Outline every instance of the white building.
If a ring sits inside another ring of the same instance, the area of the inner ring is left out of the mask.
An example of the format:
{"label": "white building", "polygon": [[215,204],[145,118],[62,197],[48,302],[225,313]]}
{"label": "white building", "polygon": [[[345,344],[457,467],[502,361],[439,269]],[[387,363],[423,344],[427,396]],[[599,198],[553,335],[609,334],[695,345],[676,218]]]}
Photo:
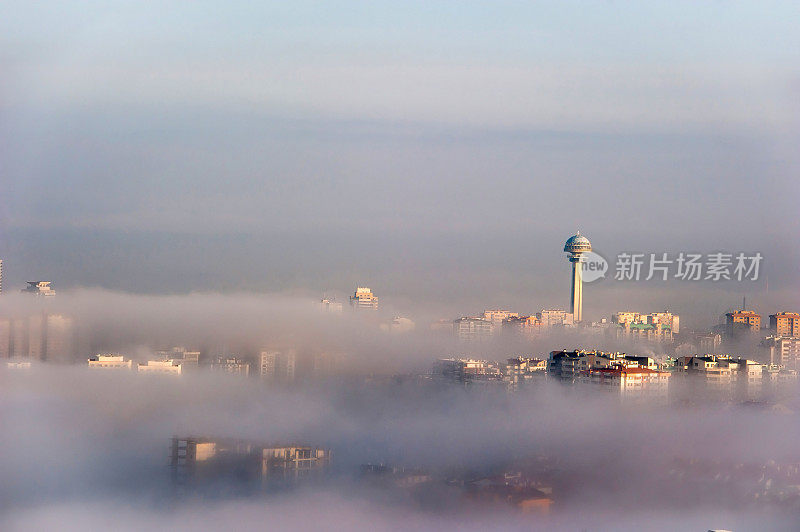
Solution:
{"label": "white building", "polygon": [[765,338],[761,345],[768,350],[769,364],[781,366],[791,370],[800,370],[800,337],[778,336],[771,336]]}
{"label": "white building", "polygon": [[583,382],[587,382],[619,395],[623,398],[643,397],[654,398],[666,398],[669,392],[669,384],[671,373],[642,367],[630,367],[617,366],[613,367],[590,369],[582,377]]}
{"label": "white building", "polygon": [[350,297],[350,302],[352,307],[358,309],[367,309],[378,310],[378,298],[374,295],[369,287],[357,287],[354,295]]}
{"label": "white building", "polygon": [[541,312],[537,313],[537,317],[540,324],[541,328],[546,329],[555,326],[573,326],[574,324],[573,314],[564,310],[556,309],[543,309]]}
{"label": "white building", "polygon": [[53,296],[56,294],[55,290],[50,287],[51,281],[27,281],[28,286],[22,290],[23,293],[27,293],[39,296],[44,296],[48,297]]}
{"label": "white building", "polygon": [[165,361],[159,360],[151,360],[143,364],[137,364],[137,373],[144,374],[176,375],[182,374],[182,366],[174,361],[170,360]]}
{"label": "white building", "polygon": [[132,360],[125,360],[124,355],[110,354],[99,354],[88,359],[88,368],[112,369],[131,370],[132,368]]}

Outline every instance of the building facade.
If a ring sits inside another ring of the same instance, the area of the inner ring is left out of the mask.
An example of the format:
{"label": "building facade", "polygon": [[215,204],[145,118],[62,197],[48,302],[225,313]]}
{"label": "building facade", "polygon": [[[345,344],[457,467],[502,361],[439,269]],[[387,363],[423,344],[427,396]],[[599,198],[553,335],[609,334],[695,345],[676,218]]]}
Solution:
{"label": "building facade", "polygon": [[378,310],[378,303],[379,299],[373,293],[369,287],[357,287],[354,295],[350,297],[350,303],[353,308],[358,309],[363,309]]}
{"label": "building facade", "polygon": [[726,314],[726,330],[729,334],[733,334],[744,331],[757,332],[761,329],[761,316],[752,311],[742,310],[738,310]]}
{"label": "building facade", "polygon": [[800,314],[795,312],[780,312],[769,316],[769,327],[772,333],[777,336],[796,337],[800,337]]}
{"label": "building facade", "polygon": [[94,369],[111,369],[132,371],[132,360],[125,360],[124,355],[108,354],[99,354],[89,358],[88,361],[88,367]]}
{"label": "building facade", "polygon": [[331,454],[329,450],[311,446],[294,444],[288,445],[265,444],[240,440],[187,437],[172,438],[170,457],[170,465],[174,482],[179,485],[199,488],[221,482],[251,489],[260,489],[296,483],[318,477],[326,472],[330,464]]}

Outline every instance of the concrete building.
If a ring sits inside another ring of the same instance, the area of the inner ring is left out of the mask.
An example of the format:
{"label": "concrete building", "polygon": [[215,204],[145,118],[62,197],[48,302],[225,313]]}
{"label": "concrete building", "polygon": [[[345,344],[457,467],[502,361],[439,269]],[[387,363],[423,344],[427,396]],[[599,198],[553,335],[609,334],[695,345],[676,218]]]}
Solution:
{"label": "concrete building", "polygon": [[55,314],[47,314],[45,319],[44,352],[44,360],[49,362],[66,363],[71,363],[75,362],[74,358],[75,352],[75,342],[73,320],[66,316]]}
{"label": "concrete building", "polygon": [[628,340],[653,342],[658,343],[671,343],[674,339],[672,330],[668,327],[662,326],[661,323],[650,324],[646,323],[639,323],[625,322],[613,328],[617,339]]}
{"label": "concrete building", "polygon": [[320,300],[320,307],[325,311],[337,314],[341,314],[343,311],[343,307],[342,303],[337,302],[332,299],[324,298]]}
{"label": "concrete building", "polygon": [[707,334],[698,335],[697,339],[699,346],[699,351],[703,353],[714,354],[719,354],[722,340],[720,334],[714,333]]}
{"label": "concrete building", "polygon": [[48,297],[53,296],[56,294],[55,290],[50,287],[51,281],[27,281],[28,286],[22,290],[22,292],[39,296],[43,296]]}
{"label": "concrete building", "polygon": [[512,333],[521,334],[527,336],[537,336],[542,330],[541,321],[534,315],[532,316],[513,316],[505,319],[502,324],[503,333]]}
{"label": "concrete building", "polygon": [[766,350],[768,354],[765,358],[769,364],[784,367],[791,370],[800,371],[800,337],[778,336],[765,337],[761,344]]}
{"label": "concrete building", "polygon": [[284,350],[262,350],[259,354],[259,374],[262,379],[273,382],[284,382],[282,383],[294,382],[296,378],[297,360],[296,350],[290,349]]}
{"label": "concrete building", "polygon": [[761,316],[752,311],[742,310],[738,310],[726,314],[726,330],[728,334],[736,334],[743,331],[758,332],[761,327]]}
{"label": "concrete building", "polygon": [[482,340],[491,337],[495,332],[495,324],[490,320],[480,317],[472,316],[474,317],[464,317],[454,320],[453,325],[455,334],[459,340],[466,341]]}
{"label": "concrete building", "polygon": [[0,259],[0,294],[2,294],[2,289],[3,271],[3,261],[4,260]]}
{"label": "concrete building", "polygon": [[211,363],[211,370],[228,374],[246,377],[249,376],[250,370],[250,364],[241,358],[234,355],[230,356],[219,356]]}
{"label": "concrete building", "polygon": [[577,382],[581,376],[594,369],[611,368],[643,368],[655,370],[659,367],[653,358],[646,356],[639,356],[616,352],[606,352],[595,350],[580,350],[570,351],[551,351],[548,361],[547,370],[549,375],[560,380],[570,382]]}
{"label": "concrete building", "polygon": [[575,322],[573,314],[564,310],[556,309],[544,309],[537,313],[537,318],[542,329],[547,329],[556,326],[564,326],[568,327],[573,326]]}
{"label": "concrete building", "polygon": [[706,355],[702,356],[678,357],[675,365],[676,371],[693,380],[693,384],[699,385],[698,391],[716,393],[726,398],[753,399],[762,397],[764,381],[764,365],[757,361],[725,355]]}
{"label": "concrete building", "polygon": [[508,358],[503,370],[504,379],[512,390],[516,389],[523,385],[530,384],[543,378],[546,377],[547,361],[542,359],[519,356]]}
{"label": "concrete building", "polygon": [[432,374],[436,377],[449,381],[466,384],[489,381],[502,382],[503,376],[502,368],[496,363],[483,360],[450,358],[448,359],[441,359],[434,363]]}
{"label": "concrete building", "polygon": [[652,398],[667,398],[669,391],[669,384],[671,373],[643,367],[612,366],[614,367],[590,369],[583,376],[583,382],[587,382],[614,393],[623,398],[645,397]]}
{"label": "concrete building", "polygon": [[800,337],[800,314],[795,312],[780,312],[769,316],[769,327],[772,333],[776,336]]}
{"label": "concrete building", "polygon": [[241,440],[185,437],[171,439],[170,464],[173,480],[177,485],[202,489],[222,484],[224,489],[258,490],[295,484],[318,478],[326,472],[330,464],[331,454],[329,450],[311,446],[294,444],[284,445],[266,444]]}
{"label": "concrete building", "polygon": [[7,359],[11,357],[12,353],[12,347],[11,334],[12,320],[3,318],[0,321],[0,359]]}
{"label": "concrete building", "polygon": [[667,311],[646,314],[628,311],[612,313],[611,322],[622,327],[626,324],[637,325],[650,325],[654,327],[660,324],[662,329],[670,331],[670,335],[679,333],[680,329],[680,321],[679,316]]}
{"label": "concrete building", "polygon": [[74,363],[75,343],[74,324],[72,319],[63,315],[43,312],[20,318],[0,320],[0,357],[27,359],[60,363]]}
{"label": "concrete building", "polygon": [[160,375],[171,375],[176,376],[182,374],[182,365],[171,360],[164,361],[160,360],[150,360],[143,364],[137,364],[137,371],[139,374]]}
{"label": "concrete building", "polygon": [[572,279],[570,297],[570,312],[573,316],[576,323],[582,322],[582,265],[585,253],[590,252],[592,248],[589,240],[578,232],[574,236],[570,237],[565,243],[564,250],[568,255],[568,259],[572,266]]}
{"label": "concrete building", "polygon": [[181,364],[183,372],[190,370],[195,370],[199,368],[199,361],[201,353],[182,346],[177,346],[167,350],[156,351],[155,355],[155,359],[165,361],[171,360]]}
{"label": "concrete building", "polygon": [[94,369],[114,369],[132,371],[132,360],[125,360],[124,355],[108,354],[99,354],[89,358],[88,361],[88,367]]}
{"label": "concrete building", "polygon": [[506,310],[494,309],[496,310],[484,310],[482,317],[487,320],[494,322],[496,326],[500,326],[504,320],[511,318],[519,317],[519,313]]}
{"label": "concrete building", "polygon": [[374,295],[369,287],[357,287],[354,295],[350,297],[350,302],[352,307],[358,309],[365,309],[378,310],[378,298]]}

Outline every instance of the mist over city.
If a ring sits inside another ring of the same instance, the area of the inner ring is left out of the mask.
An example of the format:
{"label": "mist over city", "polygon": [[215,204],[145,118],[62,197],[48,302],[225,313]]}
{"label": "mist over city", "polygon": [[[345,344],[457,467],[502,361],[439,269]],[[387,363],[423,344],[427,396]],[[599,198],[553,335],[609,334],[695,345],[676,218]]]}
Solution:
{"label": "mist over city", "polygon": [[797,530],[800,519],[800,223],[797,218],[800,129],[800,8],[793,2],[351,2],[11,2],[0,8],[0,530],[715,530]]}

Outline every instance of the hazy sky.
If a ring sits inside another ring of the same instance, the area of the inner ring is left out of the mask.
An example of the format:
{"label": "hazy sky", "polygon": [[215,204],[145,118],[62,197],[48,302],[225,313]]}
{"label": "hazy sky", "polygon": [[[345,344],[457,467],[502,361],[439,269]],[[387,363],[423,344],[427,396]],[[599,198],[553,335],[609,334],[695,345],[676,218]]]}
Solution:
{"label": "hazy sky", "polygon": [[[210,290],[351,290],[356,283],[370,284],[386,298],[457,304],[466,314],[490,305],[529,305],[520,311],[567,305],[568,266],[560,249],[568,235],[581,228],[601,253],[612,257],[620,251],[762,251],[770,283],[703,288],[714,295],[709,311],[724,311],[746,292],[765,314],[798,300],[796,243],[800,224],[797,217],[800,117],[800,8],[796,2],[572,2],[282,2],[270,3],[6,2],[0,8],[0,255],[4,258],[7,290],[39,276],[59,286],[97,285],[139,292]],[[692,298],[697,287],[680,283],[612,304],[661,307]],[[589,288],[584,298],[589,318],[614,307],[593,307]]]}

